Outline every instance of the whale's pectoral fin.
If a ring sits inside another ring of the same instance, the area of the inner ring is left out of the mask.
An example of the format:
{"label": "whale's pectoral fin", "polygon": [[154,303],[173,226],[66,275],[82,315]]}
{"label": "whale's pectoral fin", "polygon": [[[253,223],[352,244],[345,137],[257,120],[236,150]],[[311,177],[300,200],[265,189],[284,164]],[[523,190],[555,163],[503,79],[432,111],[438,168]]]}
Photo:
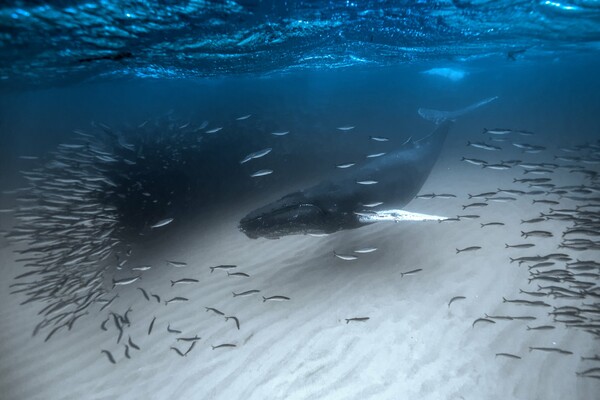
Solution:
{"label": "whale's pectoral fin", "polygon": [[360,223],[369,223],[385,221],[401,222],[404,221],[440,221],[448,219],[447,217],[432,215],[411,212],[403,210],[397,210],[385,210],[366,213],[357,213]]}

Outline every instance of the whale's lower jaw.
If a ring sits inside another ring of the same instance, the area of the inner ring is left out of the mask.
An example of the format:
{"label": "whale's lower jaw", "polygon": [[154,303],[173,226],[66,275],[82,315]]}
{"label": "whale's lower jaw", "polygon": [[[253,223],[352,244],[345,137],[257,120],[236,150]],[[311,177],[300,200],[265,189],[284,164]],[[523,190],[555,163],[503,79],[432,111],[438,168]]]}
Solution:
{"label": "whale's lower jaw", "polygon": [[304,235],[308,234],[317,235],[328,234],[347,229],[353,229],[363,226],[366,222],[361,222],[359,216],[351,212],[345,212],[325,210],[314,204],[303,202],[296,205],[287,205],[282,208],[276,208],[276,204],[280,203],[283,199],[272,204],[252,212],[240,221],[239,229],[251,239],[263,238],[270,239],[278,239],[284,236],[293,235]]}

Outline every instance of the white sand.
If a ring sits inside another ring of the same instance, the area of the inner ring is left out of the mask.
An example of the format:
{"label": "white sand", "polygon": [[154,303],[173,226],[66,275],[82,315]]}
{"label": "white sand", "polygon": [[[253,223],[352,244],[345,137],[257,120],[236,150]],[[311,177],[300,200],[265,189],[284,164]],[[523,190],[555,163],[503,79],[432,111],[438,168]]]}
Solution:
{"label": "white sand", "polygon": [[[421,193],[455,193],[456,199],[413,200],[406,210],[439,215],[480,214],[483,218],[458,222],[433,222],[381,223],[324,237],[294,236],[276,240],[251,240],[236,229],[239,218],[263,202],[249,201],[225,215],[213,215],[181,227],[144,249],[137,249],[129,265],[151,263],[154,269],[145,272],[141,283],[120,289],[121,296],[111,309],[122,313],[131,305],[132,326],[125,331],[143,350],[130,350],[133,359],[124,359],[123,344],[117,345],[114,325],[106,333],[99,328],[107,312],[83,320],[68,333],[60,332],[45,344],[43,334],[31,338],[40,305],[18,306],[24,297],[8,294],[7,286],[21,270],[8,247],[0,246],[1,278],[0,383],[3,399],[462,399],[593,399],[600,392],[600,380],[578,378],[574,372],[595,366],[579,358],[600,353],[598,342],[589,334],[559,325],[552,331],[526,331],[526,325],[541,325],[551,322],[546,309],[502,303],[502,297],[519,298],[519,288],[527,290],[527,267],[509,263],[508,257],[555,252],[559,238],[528,240],[538,245],[533,251],[504,248],[504,243],[520,243],[520,218],[533,218],[543,206],[532,206],[530,196],[511,203],[492,203],[484,209],[461,211],[468,194],[504,188],[521,188],[512,183],[512,176],[521,176],[521,170],[493,171],[458,162],[461,155],[491,159],[495,155],[464,147],[462,140],[448,145]],[[165,331],[168,323],[190,336],[197,334],[203,338],[186,358],[181,358],[168,347],[188,348]],[[188,297],[190,302],[166,305],[144,300],[137,285],[160,295],[163,300],[176,296]],[[534,315],[537,321],[499,320],[494,324],[471,323],[483,315]],[[334,258],[333,251],[344,253],[370,245],[379,249],[352,262]],[[209,272],[210,265],[235,264],[252,278],[228,277],[224,271]],[[205,305],[238,317],[242,327],[238,332],[234,323],[204,310]],[[567,355],[527,351],[529,346],[560,347],[575,353]],[[169,279],[198,278],[201,283],[171,288]],[[165,258],[189,262],[188,268],[178,269],[165,265]],[[292,299],[287,302],[262,302],[261,296],[284,295]],[[549,221],[534,227],[554,230],[565,226],[563,222]],[[262,290],[258,295],[233,298],[231,291]],[[476,245],[484,247],[478,252],[456,254],[455,249]],[[480,222],[505,221],[506,226],[480,228]],[[99,350],[111,350],[118,362],[113,366]],[[520,355],[522,360],[494,357],[500,351]],[[210,349],[220,343],[236,343],[238,348]],[[369,316],[369,321],[345,323],[346,318]],[[153,316],[158,317],[151,336],[146,331]],[[565,183],[581,180],[559,171]],[[401,277],[400,272],[423,268],[415,275]],[[449,299],[459,295],[467,297],[448,306]],[[594,254],[576,253],[577,258],[592,259]],[[521,155],[514,148],[510,155]]]}

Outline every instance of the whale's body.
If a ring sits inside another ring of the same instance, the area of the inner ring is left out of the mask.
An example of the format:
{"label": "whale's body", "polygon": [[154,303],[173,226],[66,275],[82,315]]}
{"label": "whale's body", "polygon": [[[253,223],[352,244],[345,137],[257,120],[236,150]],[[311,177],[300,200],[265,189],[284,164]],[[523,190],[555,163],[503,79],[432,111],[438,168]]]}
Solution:
{"label": "whale's body", "polygon": [[335,178],[324,181],[307,189],[292,193],[250,213],[240,221],[240,229],[250,238],[264,237],[273,239],[292,234],[313,234],[332,233],[340,230],[357,228],[367,223],[360,215],[374,211],[364,204],[383,203],[375,209],[401,208],[410,202],[421,188],[431,171],[441,151],[451,123],[446,121],[436,127],[435,131],[426,137],[417,141],[409,141],[396,150],[374,159],[362,165],[341,171]]}
{"label": "whale's body", "polygon": [[441,217],[408,212],[400,210],[415,197],[429,175],[440,153],[453,120],[493,101],[499,97],[493,96],[456,111],[444,111],[422,108],[418,110],[420,116],[437,124],[435,131],[428,136],[417,141],[408,141],[395,151],[373,159],[364,165],[345,169],[333,178],[306,189],[289,194],[263,207],[251,212],[240,221],[240,229],[250,238],[264,237],[274,239],[285,235],[302,234],[325,234],[347,229],[354,229],[369,223],[384,221],[418,220],[422,221],[445,219]]}

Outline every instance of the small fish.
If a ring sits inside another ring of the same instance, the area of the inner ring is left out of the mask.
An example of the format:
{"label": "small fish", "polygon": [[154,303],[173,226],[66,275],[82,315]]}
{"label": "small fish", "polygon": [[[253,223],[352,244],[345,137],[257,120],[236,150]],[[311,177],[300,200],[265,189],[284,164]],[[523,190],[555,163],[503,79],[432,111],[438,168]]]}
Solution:
{"label": "small fish", "polygon": [[172,303],[185,302],[190,300],[184,297],[175,297],[170,299],[166,301],[165,300],[165,305]]}
{"label": "small fish", "polygon": [[375,247],[368,247],[364,248],[361,248],[353,251],[356,253],[363,254],[374,252],[378,249]]}
{"label": "small fish", "polygon": [[389,138],[385,137],[369,136],[370,139],[374,141],[382,142],[386,142],[389,141]]}
{"label": "small fish", "polygon": [[146,271],[151,269],[151,266],[149,265],[144,265],[142,266],[138,266],[131,268],[133,271]]}
{"label": "small fish", "polygon": [[545,204],[556,205],[560,204],[558,201],[542,199],[534,199],[532,202],[532,204]]}
{"label": "small fish", "polygon": [[346,324],[349,324],[349,322],[365,322],[369,320],[371,318],[369,317],[355,317],[346,319],[345,318]]}
{"label": "small fish", "polygon": [[481,228],[488,226],[504,226],[505,224],[501,222],[491,222],[489,223],[481,223]]}
{"label": "small fish", "polygon": [[357,163],[351,162],[347,163],[341,164],[336,165],[336,168],[343,169],[349,168],[355,165]]}
{"label": "small fish", "polygon": [[367,155],[366,158],[375,158],[380,157],[386,154],[385,152],[379,152],[381,153],[376,153]]}
{"label": "small fish", "polygon": [[263,296],[263,302],[270,301],[286,301],[290,300],[290,298],[285,296],[275,295],[276,296],[266,297]]}
{"label": "small fish", "polygon": [[112,354],[107,350],[101,350],[101,353],[103,353],[107,355],[109,361],[113,364],[116,364],[116,362]]}
{"label": "small fish", "polygon": [[246,291],[239,293],[232,292],[233,296],[233,297],[237,297],[240,296],[240,297],[252,295],[260,292],[260,290],[250,290]]}
{"label": "small fish", "polygon": [[362,204],[365,208],[366,207],[371,208],[379,206],[383,204],[383,202],[372,202],[374,203],[370,203]]}
{"label": "small fish", "polygon": [[553,237],[553,235],[551,232],[545,231],[531,231],[527,232],[521,231],[521,236],[527,238],[531,236],[536,237]]}
{"label": "small fish", "polygon": [[140,279],[141,279],[141,275],[137,275],[139,276],[130,277],[117,280],[113,279],[112,278],[113,288],[116,286],[121,286],[128,285],[135,282]]}
{"label": "small fish", "polygon": [[259,170],[251,174],[250,177],[260,177],[272,174],[273,172],[273,170],[267,169],[261,169],[263,170]]}
{"label": "small fish", "polygon": [[377,182],[379,181],[371,180],[363,180],[361,181],[356,181],[357,184],[364,185],[371,185],[379,183]]}
{"label": "small fish", "polygon": [[336,128],[339,130],[342,131],[347,131],[351,130],[355,128],[354,126],[341,126]]}
{"label": "small fish", "polygon": [[152,229],[163,227],[173,222],[174,218],[168,218],[159,221],[149,227]]}
{"label": "small fish", "polygon": [[528,223],[537,223],[542,222],[546,220],[546,218],[532,218],[534,219],[525,220],[521,220],[521,224]]}
{"label": "small fish", "polygon": [[495,170],[506,170],[511,168],[511,166],[510,165],[500,164],[487,164],[482,166],[483,168],[487,168]]}
{"label": "small fish", "polygon": [[484,128],[482,133],[484,134],[489,133],[487,134],[498,135],[504,135],[508,134],[512,132],[512,130],[503,128],[498,128],[490,129]]}
{"label": "small fish", "polygon": [[537,306],[550,307],[550,305],[542,301],[533,301],[518,299],[507,299],[503,297],[503,302],[508,303],[512,303],[531,306]]}
{"label": "small fish", "polygon": [[180,268],[187,267],[188,264],[184,262],[175,261],[171,261],[167,260],[167,264],[173,267]]}
{"label": "small fish", "polygon": [[456,198],[457,196],[453,194],[443,193],[441,194],[436,194],[436,198],[448,199],[451,198]]}
{"label": "small fish", "polygon": [[223,129],[222,127],[218,127],[216,128],[214,128],[206,131],[204,132],[210,134],[218,132]]}
{"label": "small fish", "polygon": [[152,331],[156,318],[157,317],[154,317],[151,322],[148,329],[148,335],[150,335]]}
{"label": "small fish", "polygon": [[563,354],[573,354],[572,352],[564,350],[558,348],[542,347],[529,347],[529,350],[530,352],[534,350],[549,352],[555,352]]}
{"label": "small fish", "polygon": [[482,142],[473,142],[467,141],[467,146],[473,147],[485,150],[491,151],[495,151],[502,150],[502,148],[497,146],[490,145]]}
{"label": "small fish", "polygon": [[109,330],[108,329],[107,330],[106,325],[109,321],[110,319],[108,316],[107,319],[102,322],[101,325],[101,329],[105,331]]}
{"label": "small fish", "polygon": [[129,346],[127,345],[125,345],[125,353],[124,353],[126,358],[131,359],[129,352]]}
{"label": "small fish", "polygon": [[185,357],[185,354],[178,349],[178,348],[171,346],[170,349],[176,352],[179,356],[184,357]]}
{"label": "small fish", "polygon": [[236,118],[236,120],[241,121],[241,120],[245,120],[251,117],[252,114],[246,114],[248,115],[244,115]]}
{"label": "small fish", "polygon": [[214,270],[219,270],[223,269],[224,270],[236,268],[238,267],[235,265],[217,265],[219,266],[210,267],[211,274],[212,272],[213,274]]}
{"label": "small fish", "polygon": [[267,148],[262,150],[248,154],[244,159],[240,161],[240,165],[247,162],[253,159],[257,159],[262,157],[268,154],[272,151],[272,148]]}
{"label": "small fish", "polygon": [[172,329],[170,326],[170,324],[168,324],[167,329],[168,332],[171,333],[181,334],[183,332],[181,331],[176,329]]}
{"label": "small fish", "polygon": [[457,218],[462,219],[477,219],[481,217],[478,215],[457,215]]}
{"label": "small fish", "polygon": [[235,272],[233,273],[227,272],[227,275],[230,276],[235,276],[246,277],[250,277],[250,275],[246,273],[242,272]]}
{"label": "small fish", "polygon": [[543,325],[541,326],[537,326],[533,327],[527,326],[527,330],[546,330],[555,329],[555,327],[550,325]]}
{"label": "small fish", "polygon": [[484,207],[489,205],[485,203],[470,203],[472,204],[464,205],[462,206],[463,210],[468,209],[466,208],[479,207]]}
{"label": "small fish", "polygon": [[505,243],[505,248],[530,248],[535,246],[535,244],[531,244],[529,243],[510,245]]}
{"label": "small fish", "polygon": [[500,196],[496,197],[488,197],[484,199],[487,201],[500,202],[504,203],[505,202],[511,201],[515,201],[516,199],[517,198],[506,196]]}
{"label": "small fish", "polygon": [[172,288],[175,284],[186,284],[197,283],[200,281],[196,279],[187,278],[183,278],[176,281],[170,280]]}
{"label": "small fish", "polygon": [[206,311],[206,312],[211,311],[219,315],[225,316],[223,315],[226,315],[222,312],[214,308],[209,307],[205,307]]}
{"label": "small fish", "polygon": [[357,256],[349,255],[339,254],[334,251],[333,253],[335,257],[336,257],[342,260],[349,261],[355,260],[359,258]]}
{"label": "small fish", "polygon": [[448,307],[450,307],[450,306],[454,301],[466,299],[466,297],[464,296],[456,296],[452,298],[451,298],[448,304]]}
{"label": "small fish", "polygon": [[471,164],[481,166],[487,164],[487,162],[486,161],[477,159],[473,159],[462,157],[461,161],[467,162]]}
{"label": "small fish", "polygon": [[282,131],[280,132],[273,132],[270,134],[277,136],[283,136],[289,134],[290,131]]}
{"label": "small fish", "polygon": [[155,294],[151,294],[151,296],[155,298],[159,304],[161,301],[160,296],[159,296]]}
{"label": "small fish", "polygon": [[468,197],[469,199],[474,198],[488,198],[497,194],[497,192],[486,192],[482,193],[473,195],[469,194],[468,193]]}
{"label": "small fish", "polygon": [[230,319],[234,320],[235,323],[238,330],[240,329],[240,324],[238,318],[233,316],[225,316],[225,320],[228,321]]}
{"label": "small fish", "polygon": [[227,343],[223,344],[220,344],[215,346],[211,346],[213,350],[220,348],[231,347],[235,348],[237,346],[234,344]]}
{"label": "small fish", "polygon": [[128,342],[129,346],[137,350],[140,350],[140,347],[133,342],[130,336],[129,335]]}
{"label": "small fish", "polygon": [[478,318],[473,322],[472,327],[474,327],[477,322],[483,322],[494,323],[495,325],[495,321],[492,320],[487,318]]}
{"label": "small fish", "polygon": [[201,337],[197,336],[191,337],[179,337],[175,340],[180,341],[184,341],[188,342],[192,341],[192,342],[201,340]]}
{"label": "small fish", "polygon": [[401,273],[401,277],[402,277],[415,274],[423,270],[424,269],[418,268],[420,269],[409,270],[411,271],[403,272]]}
{"label": "small fish", "polygon": [[477,246],[472,246],[462,249],[456,249],[456,254],[458,254],[462,252],[466,252],[479,250],[483,247]]}
{"label": "small fish", "polygon": [[500,356],[502,356],[515,359],[521,359],[521,357],[513,354],[507,353],[496,353],[495,357]]}

